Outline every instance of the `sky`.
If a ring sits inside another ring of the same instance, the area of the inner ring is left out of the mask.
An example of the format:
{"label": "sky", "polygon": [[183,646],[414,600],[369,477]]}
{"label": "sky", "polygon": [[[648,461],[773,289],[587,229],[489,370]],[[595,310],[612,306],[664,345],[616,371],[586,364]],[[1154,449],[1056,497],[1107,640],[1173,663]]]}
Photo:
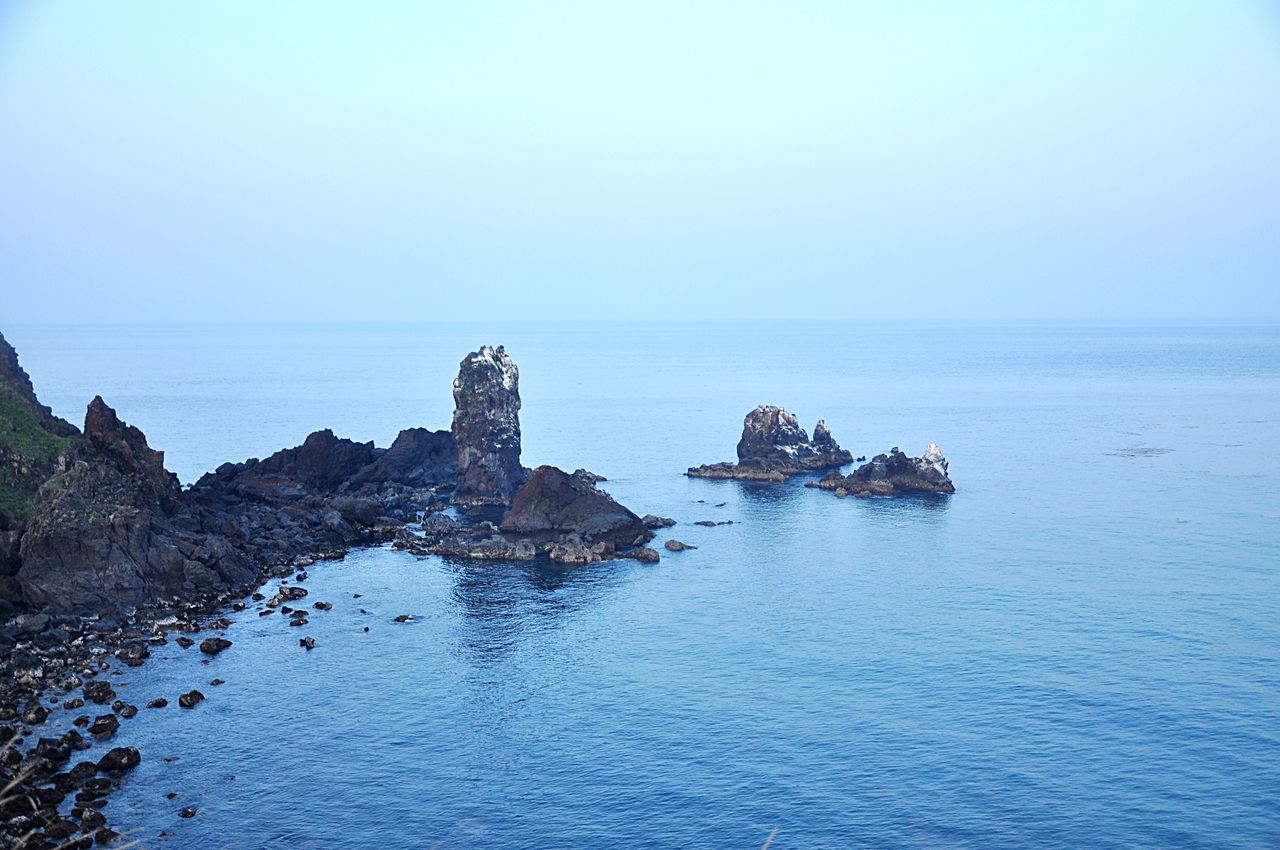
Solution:
{"label": "sky", "polygon": [[0,323],[95,322],[843,319],[1280,318],[1280,4],[1267,0],[1083,0],[1079,2],[555,2],[238,2],[0,0]]}

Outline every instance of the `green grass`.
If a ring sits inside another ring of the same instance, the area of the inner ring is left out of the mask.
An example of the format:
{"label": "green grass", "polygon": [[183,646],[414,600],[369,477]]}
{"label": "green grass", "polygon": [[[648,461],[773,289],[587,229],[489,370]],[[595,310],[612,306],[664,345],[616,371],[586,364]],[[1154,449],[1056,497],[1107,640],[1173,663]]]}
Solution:
{"label": "green grass", "polygon": [[[42,415],[29,401],[16,393],[11,387],[0,385],[0,513],[21,522],[29,516],[38,488],[43,482],[42,473],[51,474],[56,467],[58,457],[71,450],[73,438],[57,436],[44,428]],[[26,467],[26,473],[20,472],[14,466]]]}

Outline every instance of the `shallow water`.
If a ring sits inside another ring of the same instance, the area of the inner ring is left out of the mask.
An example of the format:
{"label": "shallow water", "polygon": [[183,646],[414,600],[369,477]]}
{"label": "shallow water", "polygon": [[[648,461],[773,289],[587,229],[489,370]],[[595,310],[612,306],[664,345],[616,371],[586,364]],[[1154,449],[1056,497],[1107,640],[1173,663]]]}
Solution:
{"label": "shallow water", "polygon": [[[124,723],[113,744],[136,743],[145,759],[107,806],[114,828],[132,827],[145,847],[759,847],[776,826],[773,847],[1274,846],[1280,843],[1280,500],[1280,326],[877,324],[362,327],[5,328],[44,401],[75,422],[96,392],[142,429],[186,483],[223,461],[265,455],[320,427],[386,445],[402,426],[447,427],[456,362],[482,342],[505,343],[521,369],[526,463],[584,467],[610,477],[604,487],[633,509],[676,517],[669,535],[700,547],[647,567],[627,560],[562,571],[545,565],[468,564],[371,548],[312,568],[307,601],[333,601],[303,629],[245,611],[227,633],[235,645],[206,665],[171,643],[122,676],[121,696],[140,705],[163,694],[172,704]],[[685,479],[687,465],[731,458],[744,413],[762,401],[788,406],[809,430],[820,415],[855,455],[941,444],[960,492],[949,498],[846,501],[802,487]],[[197,686],[210,698],[191,712],[176,708],[176,694]],[[733,526],[695,527],[697,519],[733,520]],[[318,640],[310,654],[296,645],[302,633]]]}

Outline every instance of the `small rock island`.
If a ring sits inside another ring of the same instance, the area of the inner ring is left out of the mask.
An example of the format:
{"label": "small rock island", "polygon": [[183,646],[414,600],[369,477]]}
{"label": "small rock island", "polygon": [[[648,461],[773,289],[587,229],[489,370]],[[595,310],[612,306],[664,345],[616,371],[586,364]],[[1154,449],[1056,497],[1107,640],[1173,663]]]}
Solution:
{"label": "small rock island", "polygon": [[832,491],[838,496],[894,496],[912,493],[954,494],[955,489],[948,473],[949,464],[936,444],[930,442],[921,457],[910,458],[895,447],[889,453],[878,455],[849,474],[842,474],[838,469],[855,461],[852,454],[838,445],[821,419],[816,424],[812,441],[800,426],[796,417],[785,409],[761,404],[745,417],[742,435],[737,446],[738,463],[722,462],[690,468],[685,474],[691,477],[726,479],[779,483],[801,473],[828,471],[820,480],[807,482],[805,486]]}
{"label": "small rock island", "polygon": [[936,444],[930,442],[921,457],[910,457],[895,447],[886,454],[880,454],[848,475],[832,472],[817,482],[810,482],[806,485],[834,492],[839,497],[850,495],[863,498],[874,496],[893,496],[912,493],[952,494],[956,490],[948,474],[949,464]]}
{"label": "small rock island", "polygon": [[746,480],[779,483],[797,474],[833,469],[853,462],[853,455],[838,445],[821,419],[816,423],[812,440],[800,425],[795,415],[780,407],[761,404],[745,416],[742,435],[737,447],[738,463],[722,462],[691,468],[685,473],[691,477]]}

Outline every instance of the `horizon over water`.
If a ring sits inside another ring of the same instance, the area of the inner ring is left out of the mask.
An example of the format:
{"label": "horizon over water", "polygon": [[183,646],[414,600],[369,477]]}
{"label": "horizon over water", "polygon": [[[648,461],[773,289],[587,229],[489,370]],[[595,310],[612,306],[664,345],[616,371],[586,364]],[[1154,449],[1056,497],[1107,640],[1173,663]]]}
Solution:
{"label": "horizon over water", "polygon": [[[1003,322],[887,321],[757,323],[5,326],[42,402],[78,426],[95,393],[141,430],[186,485],[223,462],[266,456],[321,428],[386,447],[402,427],[449,428],[457,363],[482,344],[504,344],[521,371],[523,463],[583,467],[609,477],[601,486],[632,510],[677,518],[654,543],[673,537],[700,547],[647,566],[627,560],[566,569],[544,564],[467,563],[370,547],[310,568],[308,600],[334,603],[302,629],[246,610],[226,633],[234,646],[207,663],[170,642],[115,684],[121,698],[137,705],[199,687],[209,698],[194,710],[143,710],[109,745],[138,745],[144,760],[110,799],[111,824],[149,847],[759,847],[776,827],[772,847],[1266,847],[1280,841],[1280,472],[1270,454],[1280,442],[1280,322]],[[862,501],[804,488],[805,475],[778,486],[684,478],[687,466],[732,459],[745,413],[762,402],[787,407],[810,433],[819,417],[855,456],[938,443],[950,461],[955,496]],[[68,724],[74,713],[57,708],[49,724]]]}

